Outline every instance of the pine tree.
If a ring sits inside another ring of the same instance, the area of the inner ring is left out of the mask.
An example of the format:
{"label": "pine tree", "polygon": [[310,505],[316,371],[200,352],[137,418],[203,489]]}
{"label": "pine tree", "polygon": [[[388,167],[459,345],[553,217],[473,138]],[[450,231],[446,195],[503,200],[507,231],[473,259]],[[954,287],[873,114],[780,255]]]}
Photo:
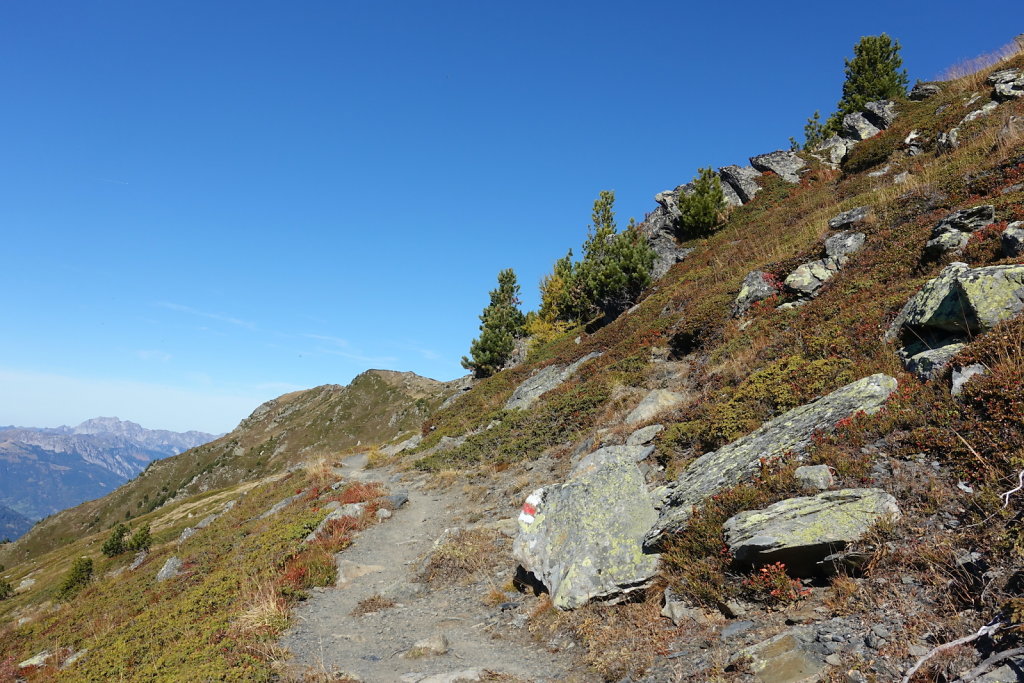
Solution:
{"label": "pine tree", "polygon": [[504,269],[498,275],[498,289],[490,291],[490,302],[480,316],[480,336],[471,343],[470,358],[462,357],[462,364],[464,368],[472,370],[477,377],[487,377],[500,370],[512,356],[516,339],[524,335],[525,317],[518,307],[520,303],[519,296],[520,287],[517,283],[513,269]]}
{"label": "pine tree", "polygon": [[130,530],[128,526],[123,523],[118,523],[112,530],[110,535],[102,545],[101,550],[106,557],[113,557],[122,553],[126,550],[124,538]]}
{"label": "pine tree", "polygon": [[14,590],[11,584],[7,580],[0,578],[0,600],[4,600],[10,597],[14,594]]}
{"label": "pine tree", "polygon": [[70,569],[62,581],[57,591],[57,599],[61,601],[66,601],[70,600],[74,597],[88,584],[92,577],[93,571],[93,560],[89,557],[80,557],[75,559]]}
{"label": "pine tree", "polygon": [[906,70],[901,70],[902,62],[899,52],[901,46],[898,41],[892,41],[888,35],[884,33],[878,36],[864,36],[854,47],[854,58],[845,60],[845,78],[842,97],[838,104],[838,111],[831,116],[825,126],[828,133],[838,132],[842,124],[842,118],[847,114],[862,111],[867,102],[879,100],[901,98],[905,96],[908,79]]}
{"label": "pine tree", "polygon": [[722,223],[726,203],[719,176],[709,167],[700,169],[698,177],[694,180],[690,194],[680,189],[678,197],[678,206],[680,213],[678,222],[680,238],[691,239],[709,234]]}

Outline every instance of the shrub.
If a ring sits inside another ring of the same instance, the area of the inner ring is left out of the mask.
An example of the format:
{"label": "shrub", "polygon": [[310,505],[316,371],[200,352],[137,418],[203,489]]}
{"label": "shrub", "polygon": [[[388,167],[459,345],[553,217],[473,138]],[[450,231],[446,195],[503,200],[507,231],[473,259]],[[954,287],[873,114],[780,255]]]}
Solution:
{"label": "shrub", "polygon": [[847,114],[862,111],[866,102],[905,97],[908,80],[906,70],[901,70],[902,60],[899,55],[900,45],[898,41],[892,41],[888,35],[884,33],[878,36],[864,36],[854,47],[854,58],[845,60],[845,78],[842,97],[837,106],[837,110],[825,124],[828,134],[840,131],[843,117]]}
{"label": "shrub", "polygon": [[69,571],[65,576],[58,588],[56,596],[58,600],[64,602],[69,601],[75,597],[91,580],[93,572],[93,560],[89,557],[80,557],[75,559]]}
{"label": "shrub", "polygon": [[707,235],[722,224],[726,205],[725,198],[718,175],[710,167],[699,169],[699,175],[693,182],[689,193],[682,189],[678,196],[678,207],[681,215],[678,220],[679,234],[682,239],[690,239]]}
{"label": "shrub", "polygon": [[780,562],[762,567],[742,582],[744,592],[749,599],[771,606],[790,604],[802,599],[811,593],[810,589],[804,588],[799,580],[791,578],[787,575],[785,565]]}
{"label": "shrub", "polygon": [[113,557],[126,551],[128,548],[125,544],[124,537],[129,533],[129,527],[123,523],[118,523],[111,531],[110,535],[103,544],[101,550],[106,557]]}
{"label": "shrub", "polygon": [[462,357],[462,367],[473,371],[478,378],[490,376],[502,368],[512,356],[516,339],[523,336],[525,329],[525,317],[519,309],[519,288],[514,271],[510,269],[504,269],[498,275],[499,288],[490,292],[490,302],[481,315],[480,336],[471,343],[470,354],[471,358]]}
{"label": "shrub", "polygon": [[126,549],[134,551],[148,550],[152,543],[151,533],[149,524],[145,524],[135,531],[127,543]]}
{"label": "shrub", "polygon": [[14,594],[14,590],[12,586],[8,581],[4,579],[0,579],[0,600],[4,600],[10,597]]}

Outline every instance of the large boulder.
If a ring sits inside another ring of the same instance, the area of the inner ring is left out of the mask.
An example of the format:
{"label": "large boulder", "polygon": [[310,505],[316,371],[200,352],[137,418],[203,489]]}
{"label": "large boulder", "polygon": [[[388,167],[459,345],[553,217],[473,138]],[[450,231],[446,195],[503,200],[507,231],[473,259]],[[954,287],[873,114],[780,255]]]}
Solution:
{"label": "large boulder", "polygon": [[800,295],[806,297],[814,296],[824,283],[833,277],[837,270],[829,259],[819,259],[814,261],[802,264],[795,269],[784,281],[785,287]]}
{"label": "large boulder", "polygon": [[792,183],[799,183],[799,172],[805,168],[806,164],[794,151],[780,151],[755,156],[750,158],[751,167],[761,172],[774,172],[786,181]]}
{"label": "large boulder", "polygon": [[767,422],[750,434],[693,461],[671,485],[671,489],[662,506],[658,520],[644,539],[645,549],[652,550],[659,548],[665,535],[675,533],[684,528],[694,509],[712,495],[751,478],[761,461],[791,453],[797,454],[805,450],[815,431],[832,429],[837,422],[858,412],[873,413],[880,409],[886,399],[898,386],[895,378],[882,374],[876,374],[848,384],[817,400],[789,411]]}
{"label": "large boulder", "polygon": [[537,372],[519,385],[505,404],[505,409],[509,410],[530,408],[545,393],[559,386],[575,374],[583,364],[602,355],[598,352],[593,352],[568,365],[555,364],[548,366]]}
{"label": "large boulder", "polygon": [[937,333],[976,335],[990,330],[1001,321],[1014,317],[1024,310],[1024,264],[1018,264],[972,268],[963,263],[955,262],[945,268],[939,276],[928,282],[909,300],[888,330],[885,338],[892,340],[903,334],[915,339],[925,339]]}
{"label": "large boulder", "polygon": [[866,236],[864,233],[845,231],[831,236],[825,240],[825,248],[827,259],[831,261],[837,269],[845,266],[851,255],[861,250],[866,240]]}
{"label": "large boulder", "polygon": [[1016,221],[1009,224],[1003,232],[1001,236],[1001,246],[1004,256],[1015,258],[1024,255],[1024,222],[1020,221]]}
{"label": "large boulder", "polygon": [[731,165],[720,168],[718,172],[720,178],[723,182],[723,186],[728,185],[744,204],[751,201],[760,189],[756,179],[762,174],[751,166],[743,166]]}
{"label": "large boulder", "polygon": [[740,291],[734,303],[733,310],[733,315],[737,317],[745,314],[753,304],[779,294],[781,290],[776,278],[762,271],[756,270],[749,273],[744,279],[741,285]]}
{"label": "large boulder", "polygon": [[881,129],[872,124],[864,114],[858,112],[845,115],[842,120],[843,132],[845,136],[851,139],[859,141],[866,140],[881,132]]}
{"label": "large boulder", "polygon": [[848,139],[837,135],[833,135],[819,144],[814,149],[814,156],[829,166],[834,169],[839,167],[857,141]]}
{"label": "large boulder", "polygon": [[864,105],[864,116],[879,129],[886,129],[891,125],[897,116],[896,103],[891,100],[870,101]]}
{"label": "large boulder", "polygon": [[909,94],[909,99],[916,101],[924,100],[939,94],[942,90],[942,86],[936,83],[917,83],[911,90]]}
{"label": "large boulder", "polygon": [[878,521],[888,516],[899,517],[900,513],[895,497],[879,489],[843,489],[806,497],[796,497],[773,504],[764,509],[741,512],[724,522],[726,542],[739,562],[754,566],[782,562],[792,576],[811,576],[823,570],[818,564],[828,556],[841,551],[849,544],[857,541]]}
{"label": "large boulder", "polygon": [[636,461],[639,456],[650,451],[650,447],[613,446],[600,449],[582,459],[576,466],[565,483],[537,489],[527,498],[519,518],[520,532],[513,544],[513,556],[548,589],[554,606],[560,609],[574,609],[592,600],[617,601],[633,591],[644,588],[657,573],[658,557],[641,552],[641,540],[656,520],[657,514]]}
{"label": "large boulder", "polygon": [[933,380],[941,376],[946,368],[952,360],[966,345],[962,342],[949,341],[933,348],[922,342],[911,344],[901,350],[899,354],[907,370],[924,380]]}
{"label": "large boulder", "polygon": [[925,246],[926,254],[932,257],[937,257],[945,253],[958,251],[966,245],[971,233],[993,223],[995,219],[995,205],[981,205],[956,211],[950,214],[937,223],[933,228],[930,239]]}

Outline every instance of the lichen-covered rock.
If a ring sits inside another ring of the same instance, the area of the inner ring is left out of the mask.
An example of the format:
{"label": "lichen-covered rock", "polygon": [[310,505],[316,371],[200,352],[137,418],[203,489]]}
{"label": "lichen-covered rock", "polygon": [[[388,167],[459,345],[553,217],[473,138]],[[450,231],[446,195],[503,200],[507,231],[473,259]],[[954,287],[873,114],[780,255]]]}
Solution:
{"label": "lichen-covered rock", "polygon": [[830,167],[837,168],[847,156],[857,141],[841,137],[837,135],[833,135],[815,147],[813,151],[814,156]]}
{"label": "lichen-covered rock", "polygon": [[833,485],[834,479],[830,468],[826,465],[815,465],[813,466],[803,466],[799,467],[794,470],[794,476],[800,484],[802,488],[813,490],[826,490]]}
{"label": "lichen-covered rock", "polygon": [[664,389],[655,389],[648,393],[625,419],[625,424],[635,424],[647,421],[659,414],[681,404],[685,398],[683,394]]}
{"label": "lichen-covered rock", "polygon": [[965,343],[951,342],[931,349],[922,344],[913,344],[903,349],[900,354],[907,370],[924,380],[930,380],[938,378],[955,355],[965,347]]}
{"label": "lichen-covered rock", "polygon": [[720,168],[718,172],[721,180],[731,188],[743,203],[750,202],[761,188],[755,180],[762,174],[751,166],[743,166],[731,165]]}
{"label": "lichen-covered rock", "polygon": [[865,233],[843,231],[826,239],[825,244],[825,249],[827,257],[832,262],[836,269],[840,268],[848,262],[849,256],[861,250],[866,240]]}
{"label": "lichen-covered rock", "polygon": [[954,368],[951,374],[951,396],[957,396],[962,393],[964,385],[976,376],[982,376],[988,373],[988,368],[984,365],[980,363],[974,363],[961,368]]}
{"label": "lichen-covered rock", "polygon": [[857,112],[845,115],[842,120],[843,132],[847,138],[859,141],[867,140],[882,131],[870,122],[862,113]]}
{"label": "lichen-covered rock", "polygon": [[733,310],[733,315],[737,317],[746,313],[753,304],[779,294],[780,290],[776,278],[762,271],[756,270],[749,273],[744,279],[741,285],[740,291],[734,303]]}
{"label": "lichen-covered rock", "polygon": [[1016,221],[1009,224],[1003,232],[1001,236],[1001,247],[1004,256],[1014,258],[1024,255],[1024,222],[1020,221]]}
{"label": "lichen-covered rock", "polygon": [[626,446],[638,446],[650,443],[664,429],[663,425],[657,424],[653,424],[635,431],[626,440]]}
{"label": "lichen-covered rock", "polygon": [[871,101],[864,105],[864,116],[874,125],[883,130],[889,127],[893,122],[897,116],[896,103],[890,100]]}
{"label": "lichen-covered rock", "polygon": [[986,266],[972,269],[967,264],[955,262],[945,268],[940,275],[927,283],[908,301],[887,332],[886,338],[891,340],[910,329],[914,338],[925,338],[935,332],[958,334],[978,334],[988,331],[1000,322],[1018,315],[1024,308],[1024,265]]}
{"label": "lichen-covered rock", "polygon": [[833,230],[850,230],[862,226],[872,210],[870,206],[860,206],[839,214],[828,221],[829,228]]}
{"label": "lichen-covered rock", "polygon": [[818,563],[826,557],[845,548],[849,544],[859,540],[876,522],[885,517],[899,517],[900,510],[894,497],[880,489],[842,489],[805,497],[797,497],[781,501],[761,510],[743,511],[723,523],[727,543],[738,561],[756,566],[778,562],[785,564],[788,573],[794,576],[811,576],[819,571]]}
{"label": "lichen-covered rock", "polygon": [[784,281],[786,287],[801,295],[809,297],[815,295],[822,285],[834,276],[837,269],[829,259],[820,259],[802,264],[795,269]]}
{"label": "lichen-covered rock", "polygon": [[799,173],[807,164],[794,151],[780,151],[755,156],[750,158],[751,166],[761,172],[774,172],[786,181],[792,183],[799,183]]}
{"label": "lichen-covered rock", "polygon": [[909,94],[909,99],[916,101],[927,99],[941,93],[942,87],[936,83],[917,83],[911,90]]}
{"label": "lichen-covered rock", "polygon": [[600,352],[593,352],[581,358],[568,366],[556,364],[545,367],[520,384],[505,404],[505,409],[509,410],[530,408],[545,393],[559,386],[575,374],[584,363],[600,356]]}
{"label": "lichen-covered rock", "polygon": [[848,384],[817,400],[789,411],[767,422],[750,434],[692,462],[672,484],[672,491],[665,499],[657,522],[645,537],[645,548],[653,550],[660,547],[664,535],[677,532],[685,526],[694,508],[719,491],[736,485],[750,478],[756,470],[762,458],[778,457],[788,453],[798,453],[805,449],[815,431],[832,429],[837,422],[858,412],[873,413],[880,409],[886,399],[897,387],[897,379],[883,374],[876,374]]}
{"label": "lichen-covered rock", "polygon": [[961,124],[973,121],[993,113],[998,107],[998,102],[990,101],[977,110],[972,111],[962,119]]}
{"label": "lichen-covered rock", "polygon": [[549,590],[554,606],[560,609],[574,609],[592,600],[616,601],[632,591],[645,587],[657,572],[658,557],[642,553],[641,540],[657,519],[657,514],[646,489],[644,479],[635,461],[635,449],[624,447],[607,447],[586,456],[576,466],[565,483],[537,490],[528,497],[519,518],[520,532],[513,544],[513,556]]}
{"label": "lichen-covered rock", "polygon": [[995,205],[980,205],[971,208],[959,210],[950,214],[937,223],[932,229],[931,238],[926,244],[925,251],[930,257],[936,257],[944,253],[957,251],[965,247],[971,233],[995,222]]}
{"label": "lichen-covered rock", "polygon": [[174,578],[180,575],[180,571],[184,564],[183,560],[177,557],[169,557],[156,575],[156,581],[160,582]]}

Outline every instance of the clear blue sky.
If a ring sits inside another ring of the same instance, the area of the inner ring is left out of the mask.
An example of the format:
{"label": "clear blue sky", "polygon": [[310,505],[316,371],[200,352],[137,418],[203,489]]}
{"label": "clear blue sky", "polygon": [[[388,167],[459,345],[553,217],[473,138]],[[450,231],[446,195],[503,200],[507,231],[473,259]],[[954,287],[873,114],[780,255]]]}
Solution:
{"label": "clear blue sky", "polygon": [[899,39],[911,78],[931,79],[955,62],[995,49],[1013,39],[1020,2],[992,0],[979,10],[951,1],[834,3],[530,2],[276,2],[33,1],[0,3],[0,137],[0,221],[4,255],[0,279],[5,301],[0,341],[0,424],[48,426],[111,414],[155,428],[229,430],[262,401],[293,389],[347,381],[367,367],[406,369],[444,380],[456,377],[498,269],[514,267],[528,308],[536,305],[538,280],[569,247],[577,248],[585,236],[591,204],[601,189],[615,189],[620,226],[654,208],[653,194],[689,180],[699,166],[741,163],[750,155],[784,147],[815,108],[829,114],[840,94],[844,60],[860,36],[885,32]]}

